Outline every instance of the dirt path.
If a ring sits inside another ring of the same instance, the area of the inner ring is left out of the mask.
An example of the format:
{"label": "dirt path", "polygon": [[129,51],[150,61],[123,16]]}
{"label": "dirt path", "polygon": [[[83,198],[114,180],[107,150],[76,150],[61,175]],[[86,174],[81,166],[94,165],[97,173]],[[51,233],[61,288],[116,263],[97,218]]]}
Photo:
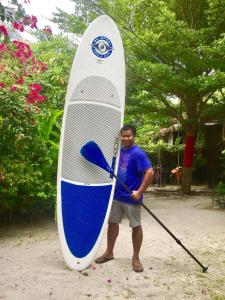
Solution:
{"label": "dirt path", "polygon": [[[184,251],[146,212],[142,210],[142,218],[144,233],[144,239],[141,256],[145,271],[139,274],[134,273],[131,269],[130,258],[132,254],[131,232],[125,219],[120,228],[120,233],[115,250],[115,260],[101,266],[93,264],[90,268],[80,273],[71,271],[64,265],[58,240],[56,226],[53,222],[48,220],[28,225],[14,225],[0,230],[0,299],[24,299],[28,300],[51,299],[69,300],[74,299],[119,299],[142,299],[170,300],[189,299],[193,300],[202,299],[220,300],[225,299],[225,212],[211,208],[212,199],[208,196],[200,195],[184,197],[170,193],[160,194],[150,192],[145,195],[145,202],[152,210],[170,229],[183,243],[186,247],[194,253],[202,263],[209,266],[208,274],[203,274],[200,268]],[[103,252],[106,242],[105,236],[98,254]]]}

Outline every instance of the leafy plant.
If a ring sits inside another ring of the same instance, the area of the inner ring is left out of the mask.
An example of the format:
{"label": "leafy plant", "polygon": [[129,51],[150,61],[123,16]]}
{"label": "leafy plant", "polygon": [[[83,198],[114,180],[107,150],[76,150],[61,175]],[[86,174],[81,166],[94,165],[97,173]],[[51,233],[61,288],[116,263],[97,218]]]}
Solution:
{"label": "leafy plant", "polygon": [[[75,47],[70,44],[67,39],[60,37],[52,37],[44,40],[34,45],[29,45],[21,41],[10,41],[6,26],[1,25],[0,32],[0,116],[0,215],[8,217],[18,213],[36,213],[43,210],[50,211],[54,210],[56,194],[56,180],[58,147],[60,134],[61,118],[69,72]],[[12,25],[18,30],[26,25],[22,22],[34,22],[29,24],[34,26],[36,21],[35,17],[22,16],[21,22]],[[13,21],[9,17],[7,27]]]}

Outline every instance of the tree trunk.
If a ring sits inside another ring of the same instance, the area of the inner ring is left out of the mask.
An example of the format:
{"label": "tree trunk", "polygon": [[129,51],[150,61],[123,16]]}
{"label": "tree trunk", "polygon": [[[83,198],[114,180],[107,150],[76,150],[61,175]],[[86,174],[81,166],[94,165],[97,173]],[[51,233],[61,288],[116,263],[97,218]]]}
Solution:
{"label": "tree trunk", "polygon": [[183,170],[181,186],[181,192],[184,194],[190,194],[191,190],[192,176],[192,169],[194,153],[194,147],[195,141],[194,134],[192,133],[186,133],[185,144],[184,153]]}

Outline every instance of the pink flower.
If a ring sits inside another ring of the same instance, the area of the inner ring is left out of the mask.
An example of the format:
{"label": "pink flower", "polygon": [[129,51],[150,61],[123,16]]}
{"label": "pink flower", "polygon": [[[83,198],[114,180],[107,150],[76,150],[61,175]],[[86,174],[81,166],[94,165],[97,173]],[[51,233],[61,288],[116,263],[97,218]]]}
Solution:
{"label": "pink flower", "polygon": [[5,86],[6,85],[2,82],[0,82],[0,88],[4,88]]}
{"label": "pink flower", "polygon": [[18,84],[23,84],[24,82],[24,81],[23,77],[21,77],[15,82]]}
{"label": "pink flower", "polygon": [[0,25],[0,32],[4,33],[3,34],[3,35],[8,36],[8,32],[5,26],[4,25]]}
{"label": "pink flower", "polygon": [[10,87],[10,91],[13,92],[15,92],[17,89],[17,87],[13,85]]}
{"label": "pink flower", "polygon": [[22,33],[24,31],[24,27],[22,22],[14,22],[13,25],[14,28],[21,31]]}

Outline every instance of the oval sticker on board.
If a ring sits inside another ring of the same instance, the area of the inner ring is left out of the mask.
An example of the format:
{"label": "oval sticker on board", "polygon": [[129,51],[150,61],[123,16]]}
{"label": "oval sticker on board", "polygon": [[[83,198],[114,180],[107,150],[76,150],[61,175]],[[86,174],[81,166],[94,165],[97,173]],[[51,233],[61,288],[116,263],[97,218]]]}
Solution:
{"label": "oval sticker on board", "polygon": [[93,41],[91,45],[93,53],[98,57],[101,58],[105,58],[110,56],[112,52],[113,48],[112,42],[106,37],[104,36],[97,36]]}

